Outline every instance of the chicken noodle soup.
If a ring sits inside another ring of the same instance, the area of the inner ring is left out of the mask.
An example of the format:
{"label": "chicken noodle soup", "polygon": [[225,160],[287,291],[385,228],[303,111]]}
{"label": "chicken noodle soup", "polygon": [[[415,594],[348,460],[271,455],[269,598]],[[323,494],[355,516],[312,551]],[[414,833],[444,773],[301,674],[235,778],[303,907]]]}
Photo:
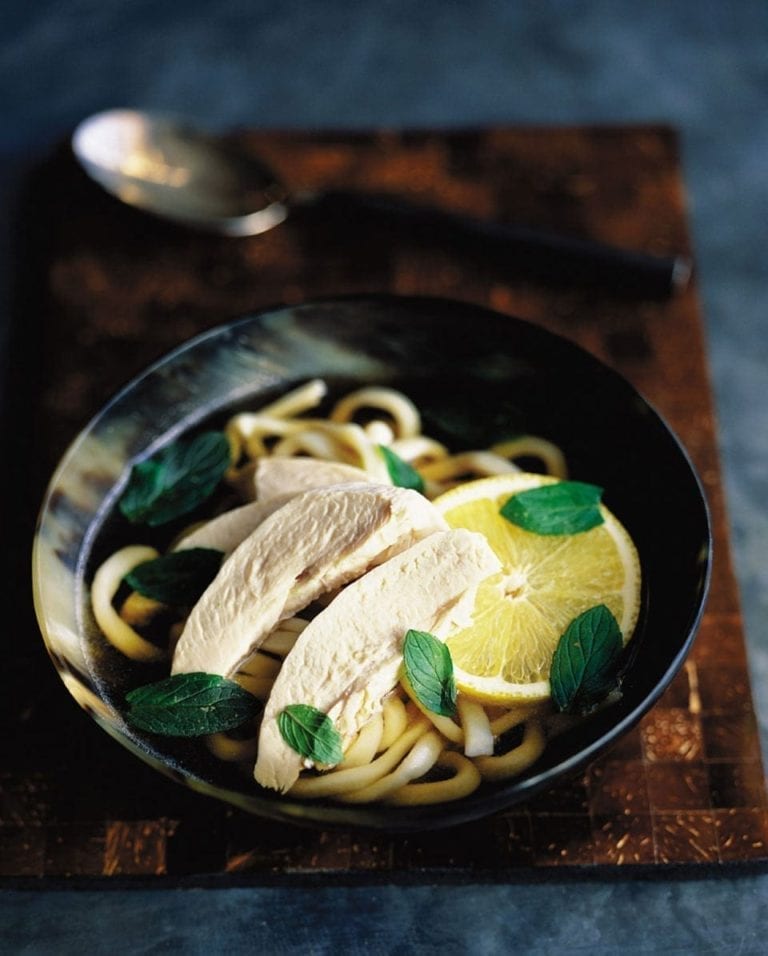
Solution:
{"label": "chicken noodle soup", "polygon": [[[634,626],[639,582],[636,552],[622,528],[587,485],[568,481],[562,451],[541,436],[522,436],[483,449],[456,453],[422,431],[420,412],[404,394],[389,388],[365,387],[342,397],[324,418],[311,413],[326,400],[326,385],[315,379],[260,409],[233,415],[221,434],[209,433],[135,466],[120,508],[137,526],[160,515],[177,532],[164,553],[135,542],[112,554],[95,573],[91,593],[94,615],[107,641],[136,663],[166,658],[171,677],[159,690],[142,688],[129,695],[137,725],[157,732],[202,735],[216,758],[242,764],[258,784],[305,799],[328,798],[345,802],[433,803],[461,799],[486,781],[516,776],[538,759],[557,719],[552,702],[588,709],[584,686],[614,687],[616,654]],[[569,654],[569,632],[589,627],[600,654],[583,664],[584,680],[563,690],[557,656]],[[216,485],[232,490],[233,506],[179,532],[173,521],[196,507]],[[582,594],[557,592],[562,563],[583,560],[600,563],[599,581],[586,575]],[[559,519],[567,512],[584,527],[536,530],[536,520],[555,484]],[[493,501],[509,498],[524,492],[525,519],[535,530],[511,523]],[[212,732],[202,715],[226,712],[226,726]],[[515,461],[540,461],[542,475],[523,474]],[[540,617],[531,634],[530,615]]]}

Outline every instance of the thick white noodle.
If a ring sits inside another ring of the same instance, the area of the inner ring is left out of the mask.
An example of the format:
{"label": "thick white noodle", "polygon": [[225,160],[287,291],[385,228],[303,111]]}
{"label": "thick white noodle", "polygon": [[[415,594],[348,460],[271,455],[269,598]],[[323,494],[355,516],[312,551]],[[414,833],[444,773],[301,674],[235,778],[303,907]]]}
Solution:
{"label": "thick white noodle", "polygon": [[358,790],[337,795],[338,800],[348,803],[366,803],[379,800],[405,785],[425,775],[436,763],[445,744],[439,734],[431,730],[415,742],[411,750],[396,769],[368,786]]}
{"label": "thick white noodle", "polygon": [[278,660],[258,651],[239,666],[238,673],[253,677],[271,678],[274,679],[279,672],[281,664]]}
{"label": "thick white noodle", "polygon": [[464,740],[464,730],[449,717],[438,714],[424,706],[414,691],[408,679],[404,675],[401,681],[402,685],[415,707],[423,714],[446,739],[455,744],[462,744]]}
{"label": "thick white noodle", "polygon": [[420,470],[425,479],[436,481],[464,478],[469,475],[483,477],[507,473],[515,473],[521,470],[501,455],[488,451],[476,450],[449,456],[423,465]]}
{"label": "thick white noodle", "polygon": [[342,763],[338,766],[342,769],[366,765],[370,763],[381,748],[381,743],[383,732],[384,722],[382,714],[377,714],[367,722],[347,749]]}
{"label": "thick white noodle", "polygon": [[348,457],[343,446],[335,436],[320,430],[307,429],[296,431],[283,438],[273,446],[272,454],[277,457],[287,457],[304,454],[312,457],[329,461],[347,461]]}
{"label": "thick white noodle", "polygon": [[285,657],[293,647],[300,634],[309,622],[299,617],[294,616],[281,622],[262,644],[260,650],[281,657]]}
{"label": "thick white noodle", "polygon": [[538,459],[543,463],[548,474],[561,478],[566,478],[568,473],[565,458],[560,448],[551,442],[537,436],[526,435],[519,438],[494,444],[491,448],[491,452],[506,459],[529,457]]}
{"label": "thick white noodle", "polygon": [[164,651],[138,634],[130,625],[119,616],[112,603],[124,576],[138,565],[158,557],[158,553],[153,547],[134,545],[121,549],[110,556],[99,568],[95,574],[91,589],[91,603],[95,619],[106,639],[122,653],[134,661],[153,661],[162,659],[166,656]]}
{"label": "thick white noodle", "polygon": [[405,730],[409,720],[407,711],[404,703],[399,697],[390,697],[384,700],[382,715],[384,723],[382,736],[379,746],[381,750],[385,750],[393,744],[402,734]]}
{"label": "thick white noodle", "polygon": [[369,422],[363,427],[363,430],[370,441],[376,444],[390,446],[393,444],[395,437],[394,432],[390,425],[385,421],[376,419]]}
{"label": "thick white noodle", "polygon": [[395,433],[398,439],[418,435],[421,431],[421,420],[419,411],[413,402],[402,393],[391,388],[374,386],[360,389],[345,396],[333,407],[330,416],[331,420],[337,422],[351,422],[356,413],[362,409],[373,409],[387,413],[393,420]]}
{"label": "thick white noodle", "polygon": [[534,763],[544,750],[546,739],[540,724],[536,721],[530,719],[525,726],[524,736],[520,745],[504,754],[497,756],[485,756],[475,758],[475,764],[483,778],[487,780],[495,780],[506,779],[517,775]]}
{"label": "thick white noodle", "polygon": [[438,441],[423,435],[418,435],[407,438],[393,440],[389,446],[400,458],[414,465],[420,466],[449,457],[449,450]]}
{"label": "thick white noodle", "polygon": [[464,734],[464,752],[467,757],[488,756],[492,755],[494,751],[494,738],[486,712],[480,703],[460,695],[457,702],[460,719]]}
{"label": "thick white noodle", "polygon": [[387,774],[397,766],[419,737],[428,732],[429,724],[426,720],[417,720],[385,751],[373,761],[365,766],[331,771],[318,776],[299,778],[289,791],[289,795],[304,798],[315,798],[332,796],[366,787]]}
{"label": "thick white noodle", "polygon": [[447,779],[433,782],[410,783],[392,792],[384,798],[384,802],[394,805],[424,805],[448,802],[463,798],[477,789],[482,779],[480,773],[472,761],[458,752],[446,750],[442,752],[435,765],[454,771],[453,775]]}
{"label": "thick white noodle", "polygon": [[532,708],[517,707],[506,711],[490,721],[491,733],[496,737],[500,736],[504,733],[532,717]]}
{"label": "thick white noodle", "polygon": [[250,459],[269,455],[266,440],[283,438],[305,430],[310,426],[311,422],[305,419],[295,420],[276,418],[250,413],[240,413],[227,424],[225,431],[231,443],[240,451],[244,449]]}
{"label": "thick white noodle", "polygon": [[122,604],[119,612],[121,619],[133,627],[148,625],[156,615],[167,606],[134,590]]}
{"label": "thick white noodle", "polygon": [[267,416],[287,418],[295,416],[319,405],[327,393],[327,384],[321,379],[313,379],[280,397],[273,402],[261,408],[258,413]]}

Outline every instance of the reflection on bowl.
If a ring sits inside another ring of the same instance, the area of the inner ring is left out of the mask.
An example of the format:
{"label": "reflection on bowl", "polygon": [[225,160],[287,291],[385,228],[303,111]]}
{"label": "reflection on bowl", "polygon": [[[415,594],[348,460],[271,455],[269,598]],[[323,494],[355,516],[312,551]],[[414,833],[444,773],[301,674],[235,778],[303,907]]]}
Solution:
{"label": "reflection on bowl", "polygon": [[[485,815],[526,798],[564,775],[575,772],[632,727],[660,696],[684,661],[702,612],[710,568],[710,533],[707,509],[697,477],[682,447],[658,415],[623,378],[571,343],[527,323],[459,302],[379,296],[326,301],[270,311],[220,327],[179,348],[129,385],[88,425],[66,454],[50,484],[36,537],[33,569],[37,615],[48,650],[68,690],[105,730],[148,763],[192,788],[266,817],[327,826],[342,825],[404,830],[446,826]],[[513,780],[485,785],[461,801],[430,807],[345,806],[297,800],[264,791],[195,742],[156,738],[128,727],[121,715],[126,689],[147,681],[102,639],[89,608],[89,582],[95,568],[110,550],[109,518],[135,457],[144,457],[191,427],[220,420],[233,409],[252,408],[314,376],[324,378],[335,392],[370,383],[398,386],[423,409],[429,431],[456,449],[483,446],[503,434],[525,431],[545,436],[563,448],[573,477],[605,487],[605,504],[620,518],[637,545],[644,574],[643,605],[621,700],[553,740],[535,765]]]}

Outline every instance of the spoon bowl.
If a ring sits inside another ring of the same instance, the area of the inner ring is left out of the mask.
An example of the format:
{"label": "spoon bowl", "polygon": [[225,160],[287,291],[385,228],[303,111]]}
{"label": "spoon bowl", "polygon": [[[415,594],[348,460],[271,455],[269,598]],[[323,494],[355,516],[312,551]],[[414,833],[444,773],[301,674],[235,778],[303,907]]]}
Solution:
{"label": "spoon bowl", "polygon": [[268,168],[230,143],[169,117],[153,116],[137,111],[124,109],[99,113],[83,121],[73,133],[72,144],[74,155],[88,174],[107,191],[129,205],[185,225],[233,236],[255,235],[271,229],[286,218],[285,191]]}

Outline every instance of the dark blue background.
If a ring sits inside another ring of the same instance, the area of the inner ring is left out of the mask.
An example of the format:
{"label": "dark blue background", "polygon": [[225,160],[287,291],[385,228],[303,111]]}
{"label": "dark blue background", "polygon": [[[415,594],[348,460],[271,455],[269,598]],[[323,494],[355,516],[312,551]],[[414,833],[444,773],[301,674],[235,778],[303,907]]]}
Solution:
{"label": "dark blue background", "polygon": [[[302,127],[437,126],[523,123],[666,121],[679,128],[716,394],[737,567],[744,603],[753,680],[764,743],[768,738],[768,508],[768,336],[766,332],[768,185],[768,3],[763,0],[671,0],[667,2],[494,0],[315,0],[213,0],[164,3],[145,0],[7,0],[0,15],[0,197],[11,206],[23,169],[90,111],[124,104],[186,112],[219,126]],[[765,952],[768,874],[691,881],[549,883],[506,887],[295,889],[0,893],[0,951],[9,953],[338,952],[618,952]],[[1,293],[7,292],[12,238],[3,232]]]}

